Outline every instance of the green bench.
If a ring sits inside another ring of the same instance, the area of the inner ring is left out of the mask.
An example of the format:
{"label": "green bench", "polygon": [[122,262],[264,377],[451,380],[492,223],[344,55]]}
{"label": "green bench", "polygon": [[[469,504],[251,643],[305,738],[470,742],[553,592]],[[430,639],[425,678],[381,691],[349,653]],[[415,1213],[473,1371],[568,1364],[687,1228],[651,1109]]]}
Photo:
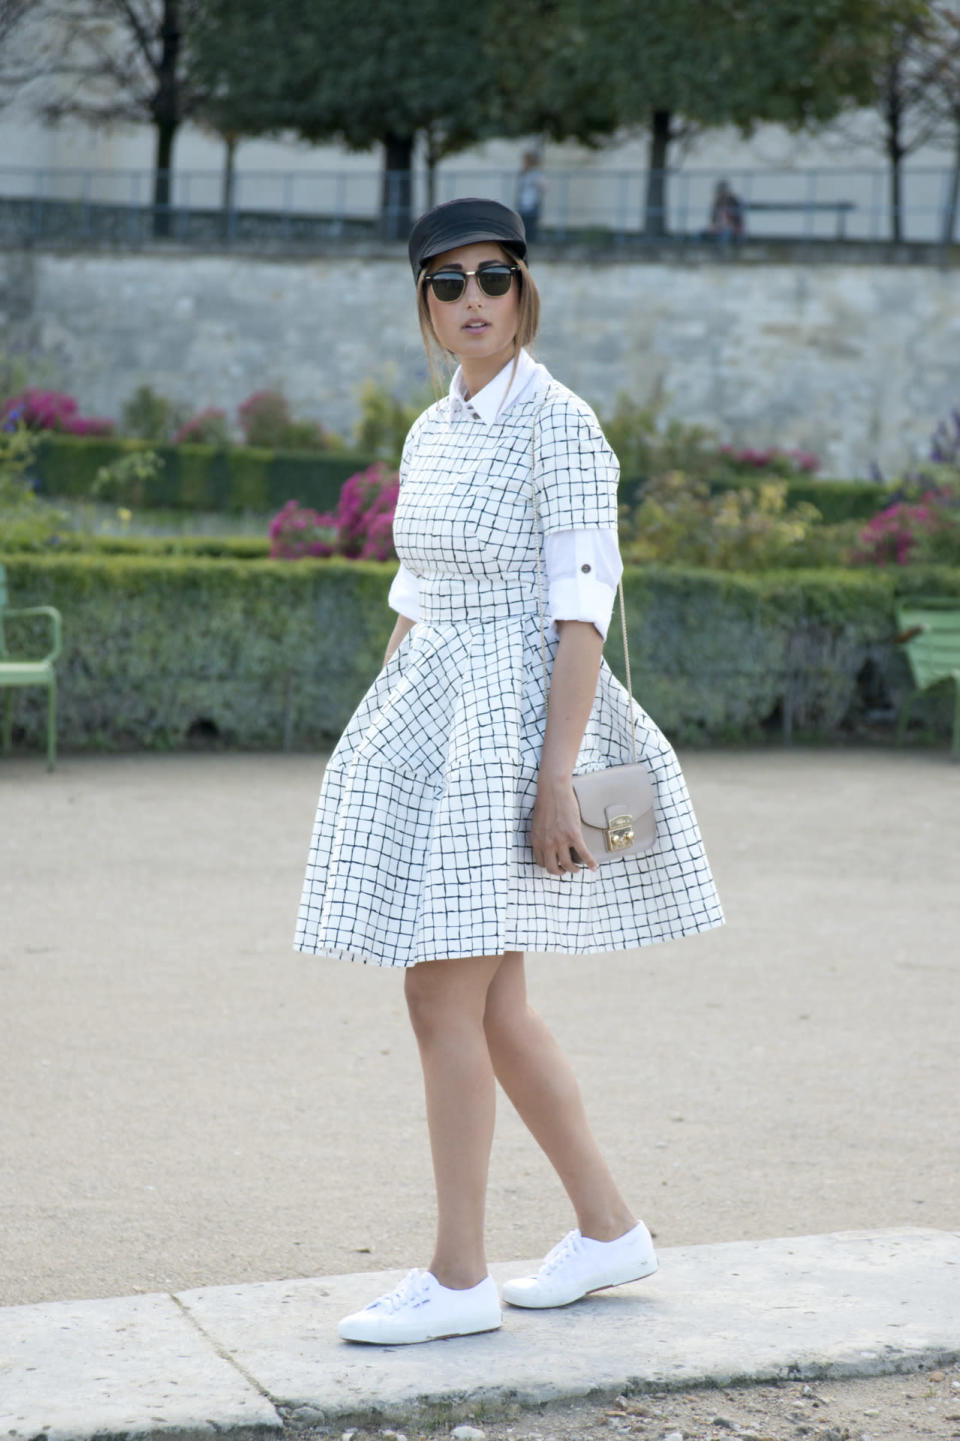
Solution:
{"label": "green bench", "polygon": [[[12,608],[7,605],[6,569],[0,564],[0,689],[6,691],[3,700],[2,745],[4,754],[10,751],[12,735],[14,689],[27,686],[44,686],[48,692],[47,719],[47,762],[49,771],[54,768],[56,753],[56,682],[55,663],[61,651],[62,628],[60,611],[51,606],[37,606],[22,608]],[[6,623],[12,619],[17,620],[37,616],[45,616],[51,623],[51,649],[41,659],[28,659],[12,656],[8,650]]]}
{"label": "green bench", "polygon": [[942,683],[953,683],[955,692],[952,737],[952,756],[960,760],[960,597],[914,597],[897,603],[895,609],[898,632],[897,641],[905,645],[907,658],[916,688],[905,699],[901,708],[897,729],[897,742],[904,738],[912,704],[918,694]]}

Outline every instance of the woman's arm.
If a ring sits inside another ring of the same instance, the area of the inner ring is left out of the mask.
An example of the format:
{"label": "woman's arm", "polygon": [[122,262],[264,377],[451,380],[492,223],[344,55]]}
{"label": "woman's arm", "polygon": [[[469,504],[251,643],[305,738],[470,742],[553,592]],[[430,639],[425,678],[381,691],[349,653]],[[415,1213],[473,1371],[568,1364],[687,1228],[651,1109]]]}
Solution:
{"label": "woman's arm", "polygon": [[570,854],[571,846],[591,870],[598,866],[585,844],[572,783],[572,775],[596,693],[604,640],[592,622],[557,620],[559,639],[550,685],[548,714],[531,829],[531,843],[536,862],[555,875],[579,869]]}
{"label": "woman's arm", "polygon": [[415,623],[414,621],[399,613],[395,625],[387,644],[383,663],[384,667],[399,644]]}

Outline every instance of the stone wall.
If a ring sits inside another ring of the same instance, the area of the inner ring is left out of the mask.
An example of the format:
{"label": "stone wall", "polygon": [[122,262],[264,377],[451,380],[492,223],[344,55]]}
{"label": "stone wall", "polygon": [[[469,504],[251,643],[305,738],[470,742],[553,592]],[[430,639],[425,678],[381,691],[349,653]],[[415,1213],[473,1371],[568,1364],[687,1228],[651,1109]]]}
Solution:
{"label": "stone wall", "polygon": [[[863,476],[875,460],[887,474],[924,453],[936,422],[960,402],[960,273],[933,265],[711,258],[701,251],[698,256],[655,261],[540,258],[535,269],[545,307],[537,356],[603,413],[622,389],[644,402],[660,398],[666,415],[704,424],[735,444],[798,446],[820,454],[826,475]],[[282,387],[296,413],[314,416],[347,435],[357,418],[359,387],[367,376],[410,396],[426,385],[427,368],[416,325],[409,268],[402,252],[295,260],[200,255],[0,253],[0,348],[22,350],[45,363],[51,380],[77,396],[85,413],[113,415],[140,382],[200,408],[213,404],[231,410],[255,388]]]}

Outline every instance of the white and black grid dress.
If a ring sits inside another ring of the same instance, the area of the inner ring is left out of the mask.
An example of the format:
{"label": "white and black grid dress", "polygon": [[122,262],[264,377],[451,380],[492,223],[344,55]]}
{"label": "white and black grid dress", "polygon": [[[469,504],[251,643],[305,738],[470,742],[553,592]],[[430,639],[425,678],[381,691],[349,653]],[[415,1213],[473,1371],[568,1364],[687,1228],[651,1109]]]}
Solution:
{"label": "white and black grid dress", "polygon": [[[585,953],[632,948],[707,930],[724,920],[678,759],[660,731],[603,662],[575,769],[577,773],[632,761],[630,725],[656,790],[657,841],[651,852],[556,877],[535,862],[529,838],[546,717],[540,644],[534,522],[530,490],[530,436],[536,413],[536,474],[541,533],[616,527],[618,465],[589,406],[553,379],[546,390],[512,406],[490,426],[454,427],[449,422],[446,397],[420,415],[405,441],[393,533],[397,555],[418,580],[419,616],[370,686],[335,747],[324,773],[294,942],[297,950],[378,965],[404,967],[425,961],[517,951]],[[548,675],[559,643],[555,627],[547,632]]]}

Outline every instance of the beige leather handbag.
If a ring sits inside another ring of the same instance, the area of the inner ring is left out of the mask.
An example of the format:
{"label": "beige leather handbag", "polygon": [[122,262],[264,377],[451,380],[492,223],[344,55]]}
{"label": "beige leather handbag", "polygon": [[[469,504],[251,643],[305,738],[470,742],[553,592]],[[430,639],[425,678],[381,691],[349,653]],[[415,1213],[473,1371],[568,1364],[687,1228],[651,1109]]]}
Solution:
{"label": "beige leather handbag", "polygon": [[[601,864],[642,853],[652,848],[656,841],[655,792],[648,770],[638,759],[635,728],[631,725],[633,763],[609,766],[602,769],[573,776],[572,781],[580,812],[583,837],[593,857]],[[535,439],[538,414],[546,400],[545,396],[534,417],[531,439],[531,485],[536,545],[536,565],[545,708],[549,707],[549,697],[540,556],[540,530],[535,477],[536,463]],[[626,674],[626,687],[630,697],[631,721],[633,704],[622,579],[618,588]]]}

